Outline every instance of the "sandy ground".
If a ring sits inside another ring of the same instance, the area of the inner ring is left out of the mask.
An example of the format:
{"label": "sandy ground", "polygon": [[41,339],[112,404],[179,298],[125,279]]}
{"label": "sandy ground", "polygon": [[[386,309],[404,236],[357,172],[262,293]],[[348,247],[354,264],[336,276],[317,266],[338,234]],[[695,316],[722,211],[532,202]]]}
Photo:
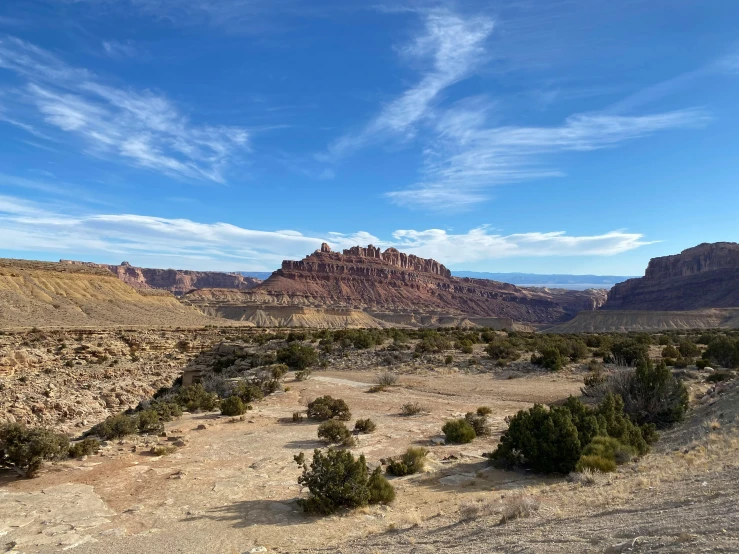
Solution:
{"label": "sandy ground", "polygon": [[[489,468],[481,455],[494,447],[509,415],[534,402],[552,402],[579,391],[581,375],[538,373],[514,379],[497,378],[494,374],[432,373],[401,376],[400,386],[383,393],[367,393],[373,372],[318,372],[307,382],[286,381],[289,391],[268,397],[241,421],[212,414],[192,414],[168,425],[168,438],[136,438],[109,445],[100,456],[48,466],[36,480],[16,480],[6,473],[0,487],[0,535],[8,551],[31,553],[56,552],[69,549],[82,553],[242,553],[265,547],[268,552],[485,552],[739,552],[739,456],[739,440],[734,423],[739,409],[739,393],[697,411],[687,426],[665,437],[655,453],[591,485]],[[327,518],[305,517],[294,502],[302,493],[296,481],[300,471],[292,456],[323,446],[316,439],[316,422],[292,423],[290,415],[324,393],[347,400],[355,418],[371,417],[379,426],[374,434],[361,436],[354,453],[364,453],[372,467],[383,457],[399,454],[409,445],[422,444],[431,450],[426,474],[392,479],[398,494],[392,506],[375,506]],[[444,421],[482,405],[492,406],[495,435],[463,446],[432,446]],[[500,513],[521,491],[539,501],[541,508],[530,517],[500,525]],[[409,418],[399,415],[401,404],[414,400],[430,408],[430,413]],[[152,442],[183,445],[170,456],[155,457],[146,452]]]}
{"label": "sandy ground", "polygon": [[[109,446],[104,455],[49,466],[38,479],[7,481],[0,494],[0,534],[18,552],[52,552],[73,546],[76,552],[244,552],[262,544],[274,551],[290,552],[303,548],[317,548],[384,531],[390,527],[403,528],[457,509],[460,496],[542,482],[533,476],[488,470],[481,454],[492,449],[498,438],[479,439],[466,446],[430,446],[430,438],[439,437],[443,422],[484,404],[494,408],[493,424],[498,431],[505,428],[504,417],[535,401],[550,402],[578,392],[579,378],[546,374],[515,379],[497,379],[490,375],[450,375],[402,376],[399,387],[383,393],[366,393],[373,380],[372,372],[320,372],[306,382],[288,382],[289,391],[266,398],[240,422],[213,414],[188,415],[169,425],[169,435],[186,443],[176,453],[163,457],[151,457],[142,437]],[[307,455],[323,445],[316,440],[316,422],[291,423],[291,413],[303,409],[309,400],[326,393],[347,400],[354,418],[371,417],[378,425],[376,433],[360,436],[354,453],[364,453],[372,466],[381,458],[398,454],[411,444],[424,444],[431,450],[428,474],[393,479],[399,497],[391,507],[373,507],[342,517],[306,518],[294,503],[301,492],[296,480],[301,471],[291,458],[302,450]],[[431,408],[430,414],[410,417],[400,416],[400,405],[413,400]]]}

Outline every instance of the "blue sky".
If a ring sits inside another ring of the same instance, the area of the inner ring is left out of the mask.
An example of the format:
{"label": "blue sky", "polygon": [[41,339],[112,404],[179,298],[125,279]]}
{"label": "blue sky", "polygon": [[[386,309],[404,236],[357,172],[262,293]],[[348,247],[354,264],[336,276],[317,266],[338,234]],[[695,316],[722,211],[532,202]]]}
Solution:
{"label": "blue sky", "polygon": [[272,0],[4,0],[0,12],[0,256],[55,260],[60,258],[161,267],[225,270],[273,270],[283,258],[301,258],[325,241],[338,248],[371,243],[434,258],[457,270],[640,275],[651,257],[674,253],[701,242],[738,241],[739,109],[739,3],[722,0],[541,0],[390,3]]}

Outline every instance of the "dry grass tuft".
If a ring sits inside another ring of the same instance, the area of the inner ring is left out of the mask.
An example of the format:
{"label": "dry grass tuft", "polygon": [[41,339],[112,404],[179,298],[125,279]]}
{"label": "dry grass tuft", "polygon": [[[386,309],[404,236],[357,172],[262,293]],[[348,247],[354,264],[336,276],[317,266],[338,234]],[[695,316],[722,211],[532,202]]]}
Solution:
{"label": "dry grass tuft", "polygon": [[568,481],[585,486],[596,485],[601,485],[609,481],[609,477],[607,474],[587,468],[580,472],[572,472],[567,476]]}
{"label": "dry grass tuft", "polygon": [[519,493],[514,495],[508,496],[502,499],[502,516],[499,524],[504,524],[511,520],[528,517],[539,510],[540,506],[539,500],[532,496],[524,493]]}

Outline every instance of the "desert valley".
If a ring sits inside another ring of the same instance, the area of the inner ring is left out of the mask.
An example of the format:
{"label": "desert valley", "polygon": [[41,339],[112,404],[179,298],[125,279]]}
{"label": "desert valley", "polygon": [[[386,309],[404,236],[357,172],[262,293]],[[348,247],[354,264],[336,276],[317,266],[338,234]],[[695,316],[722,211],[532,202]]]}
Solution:
{"label": "desert valley", "polygon": [[398,2],[349,2],[338,0],[0,0],[0,554],[670,554],[739,553],[739,186],[739,102],[738,2],[682,0],[405,0]]}
{"label": "desert valley", "polygon": [[[652,260],[644,277],[619,284],[609,291],[524,288],[495,281],[453,277],[441,263],[371,246],[332,252],[328,244],[300,261],[287,261],[264,282],[234,274],[145,269],[64,261],[57,263],[4,260],[0,263],[0,404],[2,408],[0,532],[8,552],[330,552],[452,552],[463,546],[467,552],[729,552],[738,549],[739,395],[735,370],[739,363],[739,244],[704,244],[674,256]],[[618,393],[615,409],[604,407]]]}

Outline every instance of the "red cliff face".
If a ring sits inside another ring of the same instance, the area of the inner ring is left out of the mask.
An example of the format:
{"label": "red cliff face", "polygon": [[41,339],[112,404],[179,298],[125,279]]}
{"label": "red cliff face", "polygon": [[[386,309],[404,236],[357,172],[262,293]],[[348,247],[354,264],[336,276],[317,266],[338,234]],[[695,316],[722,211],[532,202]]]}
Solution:
{"label": "red cliff face", "polygon": [[259,284],[261,280],[234,273],[204,272],[186,270],[156,269],[135,267],[124,261],[119,265],[97,264],[89,262],[80,262],[61,260],[62,263],[87,265],[106,269],[115,275],[122,281],[137,289],[156,289],[167,290],[179,296],[193,289],[216,288],[243,290],[248,290]]}
{"label": "red cliff face", "polygon": [[651,260],[643,278],[631,279],[614,286],[609,293],[607,302],[602,309],[625,310],[688,310],[704,308],[720,308],[739,307],[739,244],[735,243],[722,242],[710,244],[702,244],[686,250],[676,255],[655,258]]}
{"label": "red cliff face", "polygon": [[300,261],[283,261],[282,268],[250,293],[244,293],[244,302],[262,302],[268,297],[281,304],[308,305],[326,307],[343,306],[373,311],[414,312],[443,312],[481,317],[508,317],[520,322],[535,323],[549,323],[569,320],[579,311],[597,309],[605,300],[605,291],[574,291],[520,288],[510,284],[481,279],[457,278],[443,265],[436,261],[402,253],[392,247],[384,251],[371,245],[365,248],[356,246],[338,253],[325,244],[320,249]]}

